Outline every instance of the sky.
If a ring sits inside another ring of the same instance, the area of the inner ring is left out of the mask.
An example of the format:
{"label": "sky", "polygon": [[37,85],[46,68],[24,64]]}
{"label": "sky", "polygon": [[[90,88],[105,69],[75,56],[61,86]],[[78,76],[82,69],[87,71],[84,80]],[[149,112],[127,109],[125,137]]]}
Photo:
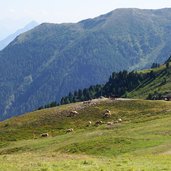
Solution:
{"label": "sky", "polygon": [[84,19],[88,18],[92,18],[97,16],[111,11],[117,8],[131,8],[152,9],[156,9],[160,8],[171,7],[171,0],[0,0],[0,39],[5,36],[14,31],[23,27],[31,21],[33,20],[39,23],[46,22],[56,23],[71,22],[77,22]]}

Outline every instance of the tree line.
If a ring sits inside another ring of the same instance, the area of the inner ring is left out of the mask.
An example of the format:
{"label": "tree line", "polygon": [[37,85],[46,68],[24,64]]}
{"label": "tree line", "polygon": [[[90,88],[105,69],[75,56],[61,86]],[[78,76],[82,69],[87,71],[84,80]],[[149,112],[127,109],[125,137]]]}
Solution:
{"label": "tree line", "polygon": [[130,72],[129,72],[125,70],[123,71],[117,72],[113,72],[106,84],[99,84],[92,86],[91,86],[88,88],[80,89],[76,91],[72,92],[71,92],[66,96],[61,98],[60,102],[52,102],[44,106],[42,106],[38,109],[49,108],[57,106],[66,104],[79,102],[86,101],[93,99],[100,98],[101,96],[106,97],[127,97],[127,93],[133,90],[140,85],[146,80],[150,79],[154,79],[156,76],[156,74],[152,71],[149,73],[139,73],[134,71]]}
{"label": "tree line", "polygon": [[[147,82],[156,78],[160,73],[154,72],[152,69],[151,71],[146,73],[133,71],[131,73],[125,70],[123,71],[117,72],[113,72],[108,81],[104,84],[99,84],[82,89],[76,90],[78,91],[71,92],[66,96],[61,98],[60,102],[52,102],[44,106],[41,106],[39,109],[55,107],[57,106],[66,104],[79,102],[86,101],[98,98],[102,97],[100,96],[107,97],[127,97],[127,94],[138,87],[145,84]],[[153,100],[156,99],[161,99],[162,95],[158,92],[153,92],[155,93],[150,93],[147,99]],[[164,64],[166,67],[166,72],[168,72],[170,67],[171,57],[171,55],[166,62]],[[151,68],[157,68],[161,66],[157,63],[153,63]],[[163,78],[161,84],[166,84],[166,78]]]}

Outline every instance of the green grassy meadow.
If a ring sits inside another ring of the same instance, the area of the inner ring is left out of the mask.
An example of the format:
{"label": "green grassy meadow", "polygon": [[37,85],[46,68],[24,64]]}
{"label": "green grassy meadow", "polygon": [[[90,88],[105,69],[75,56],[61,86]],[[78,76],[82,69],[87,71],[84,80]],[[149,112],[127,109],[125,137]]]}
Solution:
{"label": "green grassy meadow", "polygon": [[[37,111],[10,119],[0,123],[0,170],[5,171],[80,171],[152,171],[171,170],[171,102],[159,101],[131,100],[124,100],[114,101],[107,99],[93,102],[91,105],[85,105],[81,103],[71,104],[49,109]],[[106,109],[110,110],[112,114],[111,118],[103,119],[102,115]],[[79,115],[72,117],[67,117],[68,113],[73,110],[77,110]],[[116,123],[112,125],[105,124],[110,121],[115,122],[120,118],[124,121],[120,123]],[[50,137],[41,138],[39,134],[48,132]],[[94,123],[101,120],[104,124],[95,127]],[[66,133],[67,128],[73,128],[75,132]],[[93,125],[87,126],[88,121],[91,121]]]}
{"label": "green grassy meadow", "polygon": [[[153,79],[149,80],[146,80],[139,86],[132,91],[128,93],[128,97],[133,98],[139,98],[143,99],[147,98],[150,93],[152,93],[156,92],[160,93],[164,95],[165,94],[170,94],[171,92],[171,74],[170,69],[167,69],[165,65],[161,65],[159,68],[155,68],[151,69],[138,71],[140,73],[150,73],[152,70],[156,75],[157,73],[157,77]],[[171,66],[171,63],[170,64]]]}

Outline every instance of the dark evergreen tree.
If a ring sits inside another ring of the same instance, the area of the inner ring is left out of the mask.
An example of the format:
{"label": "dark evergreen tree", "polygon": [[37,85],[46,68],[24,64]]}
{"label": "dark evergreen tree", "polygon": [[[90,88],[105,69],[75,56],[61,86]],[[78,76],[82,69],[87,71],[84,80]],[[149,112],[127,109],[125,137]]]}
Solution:
{"label": "dark evergreen tree", "polygon": [[153,70],[153,68],[157,68],[160,67],[160,64],[156,63],[153,63],[151,67]]}
{"label": "dark evergreen tree", "polygon": [[169,69],[170,65],[170,63],[168,61],[166,64],[166,68]]}

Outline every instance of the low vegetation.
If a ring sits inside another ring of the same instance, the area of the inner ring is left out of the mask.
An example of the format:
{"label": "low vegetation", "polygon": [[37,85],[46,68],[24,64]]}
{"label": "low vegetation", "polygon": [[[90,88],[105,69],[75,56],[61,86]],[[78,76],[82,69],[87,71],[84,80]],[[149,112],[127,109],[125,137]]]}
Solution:
{"label": "low vegetation", "polygon": [[[118,170],[140,170],[149,171],[170,170],[171,166],[170,159],[171,161],[171,130],[171,102],[161,101],[134,100],[124,99],[113,100],[104,98],[93,100],[88,103],[78,103],[59,106],[54,108],[41,110],[10,119],[0,123],[0,170],[7,171],[23,170],[38,171],[50,171],[54,170],[59,171],[65,170],[74,171],[97,171],[101,170],[105,171]],[[103,117],[105,112],[110,113],[109,117]],[[44,133],[48,133],[47,137],[40,137]],[[78,113],[74,115],[69,114],[74,111]],[[67,133],[67,129],[73,129],[73,131]],[[96,125],[96,121],[101,121],[101,124]],[[108,124],[109,121],[113,124]]]}
{"label": "low vegetation", "polygon": [[[151,80],[146,80],[140,85],[137,88],[130,92],[128,94],[129,97],[140,98],[148,99],[153,100],[161,100],[166,98],[164,97],[171,97],[171,68],[170,64],[171,58],[169,58],[165,64],[160,66],[161,67],[156,68],[152,70],[158,76],[156,76]],[[143,72],[149,72],[149,70],[145,71]]]}

